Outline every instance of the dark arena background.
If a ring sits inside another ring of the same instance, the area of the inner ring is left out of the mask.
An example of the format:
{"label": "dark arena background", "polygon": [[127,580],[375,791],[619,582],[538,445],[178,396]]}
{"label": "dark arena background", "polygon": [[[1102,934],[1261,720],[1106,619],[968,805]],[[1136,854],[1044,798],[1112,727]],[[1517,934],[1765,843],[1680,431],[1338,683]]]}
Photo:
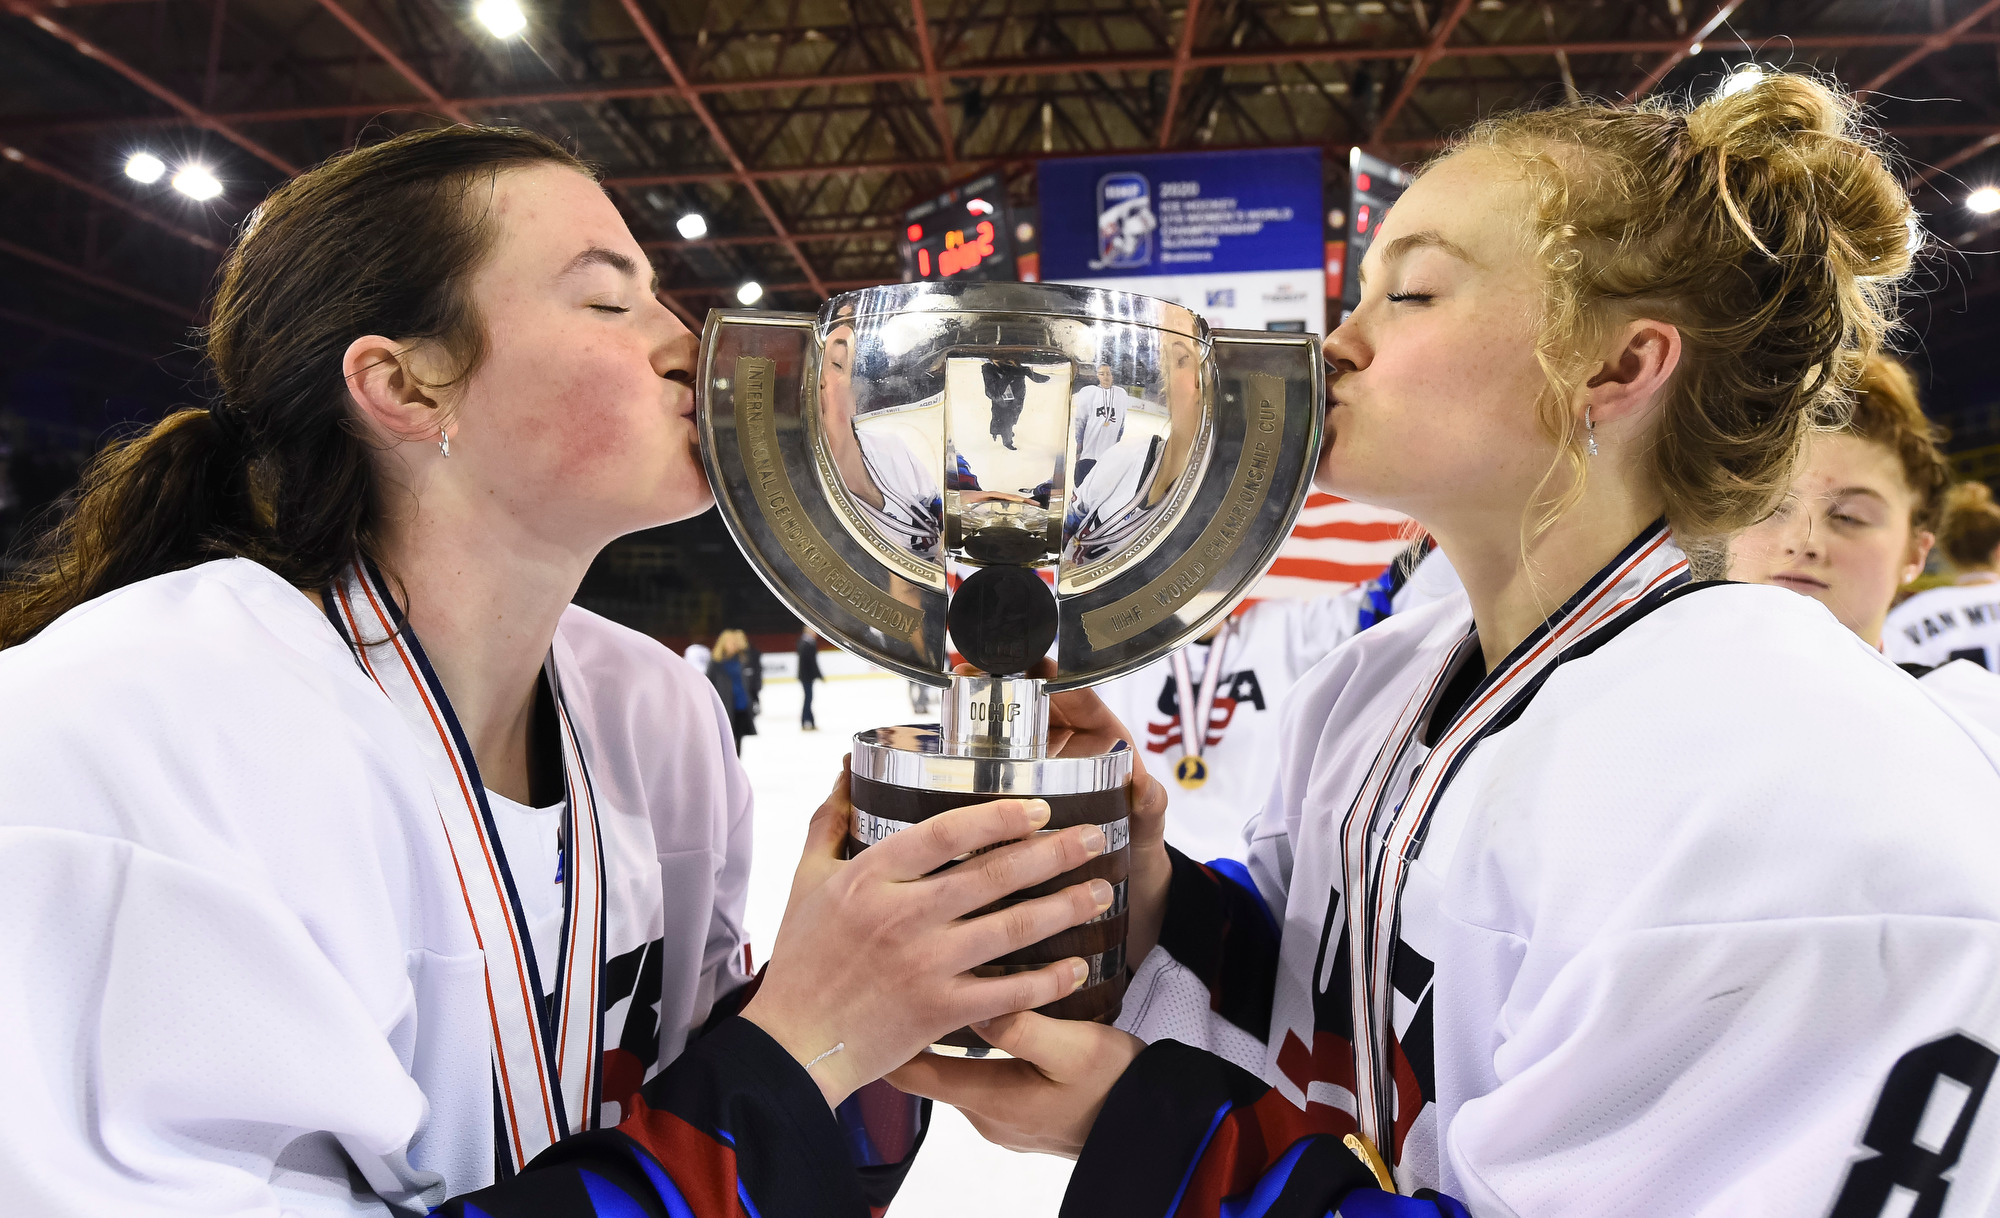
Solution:
{"label": "dark arena background", "polygon": [[[2000,476],[2000,192],[2000,0],[1219,0],[524,0],[0,0],[0,528],[17,549],[105,439],[204,395],[199,332],[219,255],[266,192],[303,167],[356,142],[439,122],[506,121],[555,134],[604,167],[607,187],[660,269],[664,300],[691,325],[724,303],[809,311],[834,292],[899,280],[923,211],[986,206],[954,188],[1000,182],[1015,223],[996,235],[1024,278],[1034,273],[1037,163],[1116,151],[1319,147],[1328,201],[1349,199],[1349,149],[1406,165],[1421,161],[1451,131],[1484,114],[1580,94],[1614,98],[1717,88],[1747,64],[1810,66],[1858,92],[1891,136],[1934,243],[1906,345],[1962,472]],[[787,648],[795,622],[748,572],[713,514],[614,544],[591,571],[580,600],[676,644],[732,624]],[[1348,217],[1329,204],[1327,242],[1344,240]]]}

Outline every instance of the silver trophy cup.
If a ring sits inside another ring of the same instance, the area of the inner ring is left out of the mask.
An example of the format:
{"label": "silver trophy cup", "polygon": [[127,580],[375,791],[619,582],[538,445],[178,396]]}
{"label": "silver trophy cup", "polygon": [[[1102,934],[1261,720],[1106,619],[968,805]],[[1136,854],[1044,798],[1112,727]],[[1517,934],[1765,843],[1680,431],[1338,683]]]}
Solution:
{"label": "silver trophy cup", "polygon": [[[1052,809],[1046,832],[1088,822],[1102,827],[1108,849],[1085,866],[1008,899],[1022,900],[1096,877],[1113,884],[1114,903],[1097,919],[983,966],[996,976],[1080,955],[1091,965],[1086,985],[1042,1011],[1059,1018],[1115,1019],[1128,978],[1125,947],[1131,750],[1123,741],[1067,733],[1051,748],[1048,695],[1117,677],[1197,637],[1224,616],[1272,562],[1307,494],[1321,439],[1325,382],[1318,341],[1306,334],[1211,330],[1190,310],[1145,296],[1060,285],[914,283],[841,294],[812,314],[718,309],[704,327],[698,387],[703,455],[724,521],[760,576],[797,615],[846,650],[914,681],[942,688],[941,723],[874,728],[853,737],[851,854],[944,810],[1001,797],[1042,797]],[[982,1057],[994,1051],[965,1028],[934,1047],[940,1052]],[[954,651],[981,675],[954,675]]]}

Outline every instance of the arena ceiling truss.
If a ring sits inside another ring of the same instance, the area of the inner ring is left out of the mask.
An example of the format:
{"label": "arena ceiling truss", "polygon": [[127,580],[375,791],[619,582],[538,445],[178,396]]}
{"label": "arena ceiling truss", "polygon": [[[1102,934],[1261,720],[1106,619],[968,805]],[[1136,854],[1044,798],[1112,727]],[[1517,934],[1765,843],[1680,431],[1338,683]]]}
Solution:
{"label": "arena ceiling truss", "polygon": [[[1347,147],[1414,161],[1480,114],[1572,96],[1635,97],[1663,90],[1709,90],[1740,64],[1810,65],[1858,90],[1890,133],[1934,234],[1950,247],[1932,277],[1941,290],[1921,320],[1932,348],[1974,347],[1999,299],[2000,277],[1977,253],[2000,247],[2000,214],[1978,216],[1963,205],[1969,189],[2000,179],[2000,0],[1066,0],[524,0],[525,30],[499,38],[474,15],[478,0],[0,0],[0,326],[19,338],[10,361],[53,359],[82,384],[111,387],[136,363],[184,377],[219,254],[264,194],[301,168],[360,140],[440,122],[513,122],[561,135],[594,163],[660,270],[665,301],[691,323],[754,279],[768,307],[810,309],[832,292],[898,279],[895,235],[902,209],[953,182],[999,168],[1017,205],[1032,205],[1036,160],[1120,150],[1320,145],[1328,149],[1329,199],[1343,191]],[[125,176],[126,159],[139,151],[211,170],[222,192],[203,201]],[[692,211],[707,217],[706,235],[685,239],[676,221]]]}

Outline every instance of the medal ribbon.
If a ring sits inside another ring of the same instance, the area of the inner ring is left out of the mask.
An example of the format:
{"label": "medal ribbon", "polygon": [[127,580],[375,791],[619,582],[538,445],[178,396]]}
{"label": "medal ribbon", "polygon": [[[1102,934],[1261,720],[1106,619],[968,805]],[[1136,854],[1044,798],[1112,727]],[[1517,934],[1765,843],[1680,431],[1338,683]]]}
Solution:
{"label": "medal ribbon", "polygon": [[[560,959],[538,962],[518,894],[469,744],[421,646],[373,566],[357,561],[345,582],[327,593],[326,610],[364,670],[402,714],[426,756],[438,810],[475,938],[484,955],[496,1096],[496,1138],[515,1171],[557,1140],[594,1125],[599,1105],[601,1042],[600,994],[606,913],[603,852],[593,789],[551,655],[543,668],[556,708],[567,795],[559,872],[565,890]],[[554,993],[545,996],[541,978],[545,969],[555,969]]]}
{"label": "medal ribbon", "polygon": [[1235,619],[1229,619],[1211,645],[1201,682],[1199,696],[1195,698],[1188,655],[1191,645],[1176,649],[1172,654],[1171,660],[1176,686],[1178,706],[1183,732],[1183,752],[1185,757],[1199,758],[1203,755],[1206,733],[1218,689],[1219,677],[1225,665],[1228,648],[1237,626]]}
{"label": "medal ribbon", "polygon": [[[1348,928],[1360,984],[1351,987],[1358,1119],[1362,1134],[1387,1152],[1392,1162],[1400,1159],[1390,1047],[1392,1007],[1391,969],[1399,931],[1401,898],[1410,867],[1419,854],[1433,812],[1470,751],[1513,706],[1537,687],[1539,678],[1570,647],[1619,618],[1651,594],[1689,581],[1687,562],[1662,522],[1656,522],[1489,673],[1422,761],[1403,800],[1393,808],[1384,808],[1396,774],[1405,773],[1440,693],[1479,647],[1477,636],[1469,631],[1407,703],[1372,765],[1341,827]],[[1371,826],[1383,828],[1376,850],[1369,850]]]}

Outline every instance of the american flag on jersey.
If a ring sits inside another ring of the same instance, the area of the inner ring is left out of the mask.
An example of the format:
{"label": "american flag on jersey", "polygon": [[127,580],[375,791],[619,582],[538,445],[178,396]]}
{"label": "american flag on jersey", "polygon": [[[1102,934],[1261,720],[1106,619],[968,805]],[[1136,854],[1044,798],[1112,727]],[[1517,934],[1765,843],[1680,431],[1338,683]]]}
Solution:
{"label": "american flag on jersey", "polygon": [[1251,599],[1318,598],[1341,592],[1377,577],[1419,535],[1420,529],[1407,515],[1354,502],[1316,491],[1310,494],[1292,531],[1273,564],[1251,592]]}

